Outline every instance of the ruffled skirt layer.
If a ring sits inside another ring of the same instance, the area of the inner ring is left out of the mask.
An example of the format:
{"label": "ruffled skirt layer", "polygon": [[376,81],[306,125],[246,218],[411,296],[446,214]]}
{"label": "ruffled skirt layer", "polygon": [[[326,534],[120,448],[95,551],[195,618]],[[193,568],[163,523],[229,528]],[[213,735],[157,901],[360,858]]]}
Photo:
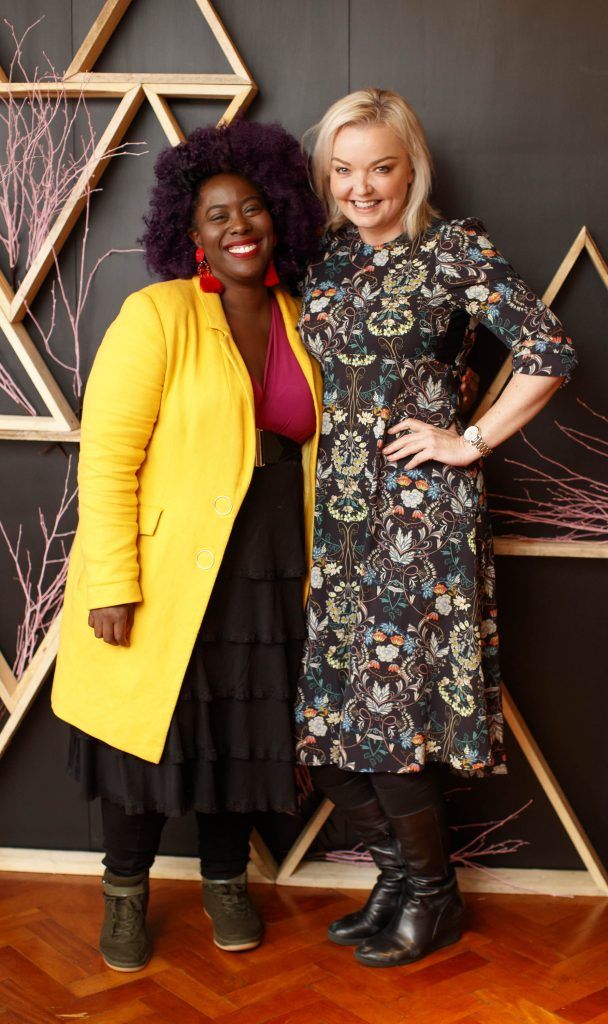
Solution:
{"label": "ruffled skirt layer", "polygon": [[305,628],[302,602],[304,567],[302,468],[299,457],[255,469],[252,482],[235,523],[204,619],[196,640],[171,722],[160,764],[156,765],[126,753],[71,728],[68,771],[79,781],[85,799],[103,796],[122,806],[130,815],[152,810],[178,817],[190,808],[206,813],[221,811],[293,811],[296,807],[294,767],[293,702],[300,665]]}

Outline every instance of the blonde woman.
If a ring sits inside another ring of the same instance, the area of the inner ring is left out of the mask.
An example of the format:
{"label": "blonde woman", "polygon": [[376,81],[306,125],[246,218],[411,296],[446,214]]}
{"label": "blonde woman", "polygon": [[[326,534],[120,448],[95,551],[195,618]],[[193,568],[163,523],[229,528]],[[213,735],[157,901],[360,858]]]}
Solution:
{"label": "blonde woman", "polygon": [[[364,909],[329,926],[333,942],[357,945],[356,959],[369,966],[403,965],[460,939],[464,908],[450,860],[444,804],[433,767],[442,761],[462,775],[505,773],[492,546],[481,459],[532,419],[574,369],[575,353],[558,320],[498,253],[479,220],[442,220],[429,203],[432,164],[422,128],[411,107],[395,93],[369,88],[334,103],[314,130],[313,168],[317,192],[327,205],[327,244],[308,274],[300,325],[305,346],[321,362],[324,378],[324,415],[318,462],[313,569],[308,611],[308,635],[298,701],[299,760],[311,767],[318,785],[343,810],[372,853],[381,874]],[[472,339],[470,319],[480,320],[512,350],[514,375],[495,405],[465,430],[458,414],[458,386]]]}

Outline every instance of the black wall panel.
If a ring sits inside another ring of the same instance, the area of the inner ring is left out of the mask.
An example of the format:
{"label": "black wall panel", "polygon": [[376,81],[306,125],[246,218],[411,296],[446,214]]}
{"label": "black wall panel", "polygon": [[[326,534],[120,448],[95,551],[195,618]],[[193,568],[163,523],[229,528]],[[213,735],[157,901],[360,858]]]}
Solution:
{"label": "black wall panel", "polygon": [[[277,0],[217,0],[216,6],[260,89],[247,117],[264,121],[279,120],[298,136],[320,117],[328,105],[349,90],[374,84],[403,92],[425,123],[436,166],[435,201],[447,216],[480,215],[494,240],[533,287],[542,293],[582,224],[587,225],[604,253],[608,253],[605,182],[608,178],[608,148],[605,129],[605,55],[608,36],[608,8],[599,0],[535,0],[460,0]],[[498,567],[504,674],[511,692],[600,854],[608,861],[608,826],[604,793],[607,774],[605,613],[606,561],[579,559],[499,558]],[[50,713],[47,683],[0,763],[0,846],[100,849],[99,809],[81,803],[64,770],[68,731]],[[608,296],[586,257],[582,257],[554,304],[579,346],[582,364],[577,377],[525,433],[546,453],[598,474],[598,460],[559,435],[554,420],[590,429],[577,397],[606,415]],[[530,843],[515,855],[487,859],[490,865],[576,867],[581,864],[513,738],[509,736],[510,776],[468,783],[445,773],[453,825],[503,819],[531,799],[532,807],[496,835]],[[135,0],[99,61],[99,71],[225,72],[229,68],[192,0]],[[126,137],[146,153],[117,159],[108,167],[91,207],[90,264],[109,248],[136,248],[152,180],[154,158],[167,141],[150,107],[142,107]],[[34,558],[41,542],[32,507],[53,510],[60,493],[66,455],[56,446],[0,441],[0,517],[12,537],[22,522]],[[43,13],[46,19],[28,38],[24,55],[30,73],[44,50],[59,71],[66,67],[101,7],[101,0],[0,0],[0,14],[21,31]],[[82,321],[83,373],[87,374],[101,336],[127,294],[149,281],[140,255],[115,255],[101,267]],[[10,559],[0,542],[0,649],[11,660],[23,604]],[[491,492],[521,494],[510,459],[530,458],[521,438],[514,438],[487,465]],[[192,819],[171,822],[162,841],[165,852],[194,853],[196,844]],[[186,130],[219,116],[220,104],[179,100],[173,109]],[[482,331],[473,359],[487,380],[504,353],[494,338]],[[60,258],[71,291],[83,228],[80,223]],[[351,840],[337,816],[319,843],[343,845]],[[106,124],[115,104],[106,99],[89,103],[98,129]],[[51,307],[48,283],[37,297],[34,311],[44,319]],[[6,68],[11,44],[0,23],[0,63]],[[260,822],[270,837],[279,835],[277,822]],[[473,833],[454,831],[455,849]],[[67,395],[70,378],[56,371]],[[283,833],[276,842],[284,847],[292,836]],[[0,394],[0,413],[11,408]]]}

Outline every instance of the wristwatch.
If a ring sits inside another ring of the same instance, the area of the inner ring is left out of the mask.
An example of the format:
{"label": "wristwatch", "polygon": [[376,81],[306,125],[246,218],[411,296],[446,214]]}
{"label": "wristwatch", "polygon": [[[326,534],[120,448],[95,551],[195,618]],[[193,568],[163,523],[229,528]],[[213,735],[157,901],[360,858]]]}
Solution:
{"label": "wristwatch", "polygon": [[472,425],[465,429],[463,436],[465,440],[476,448],[484,456],[492,455],[492,450],[484,441],[478,426]]}

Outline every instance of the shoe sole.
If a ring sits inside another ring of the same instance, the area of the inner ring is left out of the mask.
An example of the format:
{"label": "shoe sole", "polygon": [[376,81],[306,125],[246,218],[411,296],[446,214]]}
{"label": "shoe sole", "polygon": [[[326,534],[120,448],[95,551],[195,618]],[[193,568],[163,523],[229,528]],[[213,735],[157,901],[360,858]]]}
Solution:
{"label": "shoe sole", "polygon": [[[263,936],[249,942],[237,944],[223,943],[214,935],[213,941],[216,946],[224,951],[235,952],[251,950],[258,947],[261,943]],[[207,918],[212,921],[211,915],[204,908],[204,913]]]}
{"label": "shoe sole", "polygon": [[102,954],[102,958],[107,967],[118,972],[125,973],[131,973],[139,971],[146,967],[152,957],[148,957],[143,963],[133,966],[118,965],[111,962]]}
{"label": "shoe sole", "polygon": [[375,936],[378,932],[369,933],[365,936],[361,936],[357,938],[345,939],[337,937],[328,930],[327,932],[327,936],[331,942],[337,945],[345,947],[348,946],[357,946],[367,939]]}
{"label": "shoe sole", "polygon": [[232,944],[223,944],[214,937],[214,943],[216,946],[224,951],[234,952],[251,950],[258,947],[261,943],[261,939],[255,941],[250,943],[236,945]]}
{"label": "shoe sole", "polygon": [[462,937],[462,933],[449,933],[448,935],[432,944],[420,957],[414,957],[389,963],[372,961],[362,957],[355,951],[355,959],[361,964],[367,967],[376,968],[387,968],[405,966],[423,959],[432,953],[449,945],[457,943]]}

